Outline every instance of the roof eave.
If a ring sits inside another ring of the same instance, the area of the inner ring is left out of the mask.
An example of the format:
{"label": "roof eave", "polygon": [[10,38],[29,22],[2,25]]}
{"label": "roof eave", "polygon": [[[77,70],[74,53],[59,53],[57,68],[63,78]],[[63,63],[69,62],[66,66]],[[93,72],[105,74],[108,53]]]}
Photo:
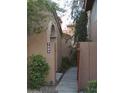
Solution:
{"label": "roof eave", "polygon": [[85,0],[85,11],[88,11],[92,9],[93,4],[95,0]]}

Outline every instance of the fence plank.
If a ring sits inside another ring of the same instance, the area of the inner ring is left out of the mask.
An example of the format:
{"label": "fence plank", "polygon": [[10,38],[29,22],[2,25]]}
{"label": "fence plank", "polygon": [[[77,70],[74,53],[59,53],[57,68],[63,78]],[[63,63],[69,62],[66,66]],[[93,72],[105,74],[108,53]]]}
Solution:
{"label": "fence plank", "polygon": [[89,51],[88,42],[81,42],[80,45],[80,54],[79,67],[79,89],[84,88],[86,85],[87,87],[87,82],[89,79]]}
{"label": "fence plank", "polygon": [[86,88],[87,85],[89,80],[96,80],[97,78],[97,46],[96,42],[80,42],[80,47],[79,51],[80,49],[79,60],[79,65],[78,67],[79,71],[78,78],[79,90],[83,88]]}

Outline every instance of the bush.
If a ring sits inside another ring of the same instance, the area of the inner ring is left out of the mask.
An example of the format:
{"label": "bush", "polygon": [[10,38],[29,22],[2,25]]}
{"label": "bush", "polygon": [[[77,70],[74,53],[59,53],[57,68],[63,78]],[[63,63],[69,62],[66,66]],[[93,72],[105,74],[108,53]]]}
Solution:
{"label": "bush", "polygon": [[88,83],[88,87],[86,93],[97,93],[97,81],[95,80],[90,81]]}
{"label": "bush", "polygon": [[70,54],[70,58],[71,64],[72,66],[76,66],[77,64],[77,52],[76,48],[72,48]]}
{"label": "bush", "polygon": [[28,70],[28,74],[27,72],[28,76],[28,87],[32,89],[34,89],[41,88],[39,87],[45,84],[45,79],[48,74],[49,68],[48,64],[46,63],[45,58],[44,58],[40,55],[31,55],[33,56],[29,57],[28,62],[28,68],[27,66]]}
{"label": "bush", "polygon": [[68,57],[62,57],[62,62],[60,67],[59,72],[63,72],[63,73],[71,67],[71,64]]}

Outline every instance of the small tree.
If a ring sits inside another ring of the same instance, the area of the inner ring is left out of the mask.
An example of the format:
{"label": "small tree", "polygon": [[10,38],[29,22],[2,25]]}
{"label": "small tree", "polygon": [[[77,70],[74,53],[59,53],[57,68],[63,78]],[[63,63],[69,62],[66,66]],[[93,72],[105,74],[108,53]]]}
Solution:
{"label": "small tree", "polygon": [[75,22],[75,20],[78,15],[82,10],[84,5],[84,0],[72,0],[71,13],[72,20],[73,18],[74,20]]}
{"label": "small tree", "polygon": [[76,18],[76,24],[75,29],[76,29],[74,37],[75,37],[75,42],[78,42],[85,41],[83,42],[87,41],[87,35],[88,37],[87,32],[87,23],[88,17],[87,19],[87,14],[84,10],[84,12],[81,11]]}
{"label": "small tree", "polygon": [[50,16],[45,14],[43,13],[45,12],[49,12],[53,13],[53,11],[57,11],[64,12],[65,10],[61,8],[58,8],[60,7],[56,4],[58,3],[53,2],[50,0],[28,0],[27,3],[27,31],[30,32],[34,32],[35,31],[40,32],[44,30],[44,25],[42,24],[46,21],[43,21]]}

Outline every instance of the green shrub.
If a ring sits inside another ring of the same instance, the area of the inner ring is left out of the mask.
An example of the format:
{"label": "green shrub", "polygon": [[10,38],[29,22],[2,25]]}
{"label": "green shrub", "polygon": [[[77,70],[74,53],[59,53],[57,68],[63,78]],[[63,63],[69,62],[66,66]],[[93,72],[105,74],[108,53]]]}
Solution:
{"label": "green shrub", "polygon": [[64,72],[70,68],[71,66],[71,64],[68,57],[62,57],[62,62],[60,67],[59,72]]}
{"label": "green shrub", "polygon": [[97,81],[95,80],[90,81],[88,83],[88,87],[86,91],[86,93],[97,93]]}
{"label": "green shrub", "polygon": [[72,48],[70,54],[70,58],[71,64],[72,66],[76,66],[77,64],[77,52],[76,48]]}
{"label": "green shrub", "polygon": [[34,89],[41,88],[39,87],[45,84],[45,79],[48,74],[49,70],[49,67],[45,60],[45,58],[40,55],[32,55],[32,56],[28,58],[28,68],[27,66],[28,74],[27,72],[28,76],[28,79],[27,77],[28,81],[28,87],[32,89]]}

